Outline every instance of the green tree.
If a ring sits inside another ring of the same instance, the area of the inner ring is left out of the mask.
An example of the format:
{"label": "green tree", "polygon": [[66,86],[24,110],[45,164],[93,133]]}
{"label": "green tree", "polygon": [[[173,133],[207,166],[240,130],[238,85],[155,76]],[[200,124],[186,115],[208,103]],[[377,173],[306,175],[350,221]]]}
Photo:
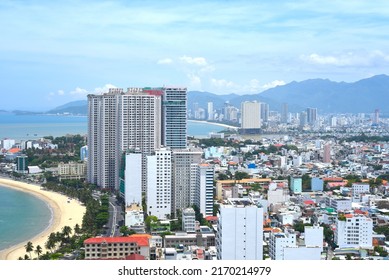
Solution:
{"label": "green tree", "polygon": [[150,215],[145,219],[146,230],[149,232],[151,228],[151,224],[154,223],[158,222],[158,218],[156,216]]}
{"label": "green tree", "polygon": [[239,180],[246,179],[250,178],[250,175],[248,173],[239,171],[236,171],[234,175],[236,180]]}
{"label": "green tree", "polygon": [[28,242],[26,242],[28,243],[24,246],[27,253],[29,253],[29,254],[31,260],[31,253],[34,249],[33,243],[30,241]]}
{"label": "green tree", "polygon": [[42,253],[42,247],[39,245],[37,245],[34,252],[37,254],[38,258],[39,260],[39,258]]}

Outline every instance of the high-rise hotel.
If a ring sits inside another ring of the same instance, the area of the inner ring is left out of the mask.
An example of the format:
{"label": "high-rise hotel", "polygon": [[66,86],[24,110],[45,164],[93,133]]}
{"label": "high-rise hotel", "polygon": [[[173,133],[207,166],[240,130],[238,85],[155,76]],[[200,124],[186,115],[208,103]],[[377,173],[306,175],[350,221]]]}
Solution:
{"label": "high-rise hotel", "polygon": [[108,93],[88,95],[88,181],[103,188],[114,189],[119,189],[119,172],[124,151],[133,150],[141,153],[145,156],[153,154],[161,145],[172,148],[186,148],[187,141],[186,136],[187,127],[186,110],[187,106],[186,99],[186,88],[176,88],[165,87],[161,88],[130,88],[125,91],[119,88],[110,89]]}

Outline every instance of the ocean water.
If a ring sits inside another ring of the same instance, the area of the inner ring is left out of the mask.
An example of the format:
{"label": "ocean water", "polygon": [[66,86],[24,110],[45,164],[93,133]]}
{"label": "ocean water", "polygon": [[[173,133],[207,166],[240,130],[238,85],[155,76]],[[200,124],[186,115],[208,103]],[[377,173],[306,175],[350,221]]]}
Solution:
{"label": "ocean water", "polygon": [[[17,140],[32,140],[40,138],[44,136],[55,136],[53,137],[63,136],[67,134],[78,134],[83,135],[87,134],[87,116],[72,116],[50,115],[17,115],[5,113],[0,113],[0,139],[9,138]],[[203,123],[188,121],[188,135],[200,138],[208,137],[209,133],[222,131],[225,128],[219,125],[208,123]]]}
{"label": "ocean water", "polygon": [[52,219],[52,212],[46,202],[34,196],[27,193],[0,186],[0,250],[2,250],[30,239],[38,234],[48,227]]}

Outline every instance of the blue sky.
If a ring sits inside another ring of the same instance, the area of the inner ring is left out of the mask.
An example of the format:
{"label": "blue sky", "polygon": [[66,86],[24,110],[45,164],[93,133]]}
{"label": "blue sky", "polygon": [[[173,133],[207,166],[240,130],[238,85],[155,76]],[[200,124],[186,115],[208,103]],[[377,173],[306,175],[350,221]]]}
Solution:
{"label": "blue sky", "polygon": [[0,0],[0,64],[2,109],[18,109],[41,110],[49,109],[70,101],[84,99],[88,93],[103,92],[107,87],[184,86],[191,90],[209,91],[220,94],[235,93],[257,93],[274,86],[312,78],[326,78],[336,81],[351,82],[378,74],[389,74],[389,4],[387,0],[363,1],[344,0],[310,1],[147,1],[94,1]]}

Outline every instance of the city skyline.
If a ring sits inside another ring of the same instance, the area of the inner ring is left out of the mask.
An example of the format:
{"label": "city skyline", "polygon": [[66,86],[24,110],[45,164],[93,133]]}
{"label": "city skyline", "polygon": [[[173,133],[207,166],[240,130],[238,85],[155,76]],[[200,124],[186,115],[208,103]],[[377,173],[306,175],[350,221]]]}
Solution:
{"label": "city skyline", "polygon": [[129,4],[121,1],[84,1],[80,3],[73,1],[50,2],[41,0],[33,3],[22,1],[3,1],[0,5],[3,40],[1,51],[3,86],[3,101],[7,108],[44,110],[75,100],[84,99],[87,94],[104,92],[110,87],[156,85],[187,87],[189,91],[200,90],[218,93],[256,93],[277,85],[313,78],[328,78],[335,81],[351,82],[385,72],[389,63],[388,45],[386,36],[388,7],[384,1],[369,2],[365,1],[331,1],[324,6],[318,1],[282,1],[278,3],[255,3],[251,1],[203,1],[181,5],[171,1],[133,1]]}

